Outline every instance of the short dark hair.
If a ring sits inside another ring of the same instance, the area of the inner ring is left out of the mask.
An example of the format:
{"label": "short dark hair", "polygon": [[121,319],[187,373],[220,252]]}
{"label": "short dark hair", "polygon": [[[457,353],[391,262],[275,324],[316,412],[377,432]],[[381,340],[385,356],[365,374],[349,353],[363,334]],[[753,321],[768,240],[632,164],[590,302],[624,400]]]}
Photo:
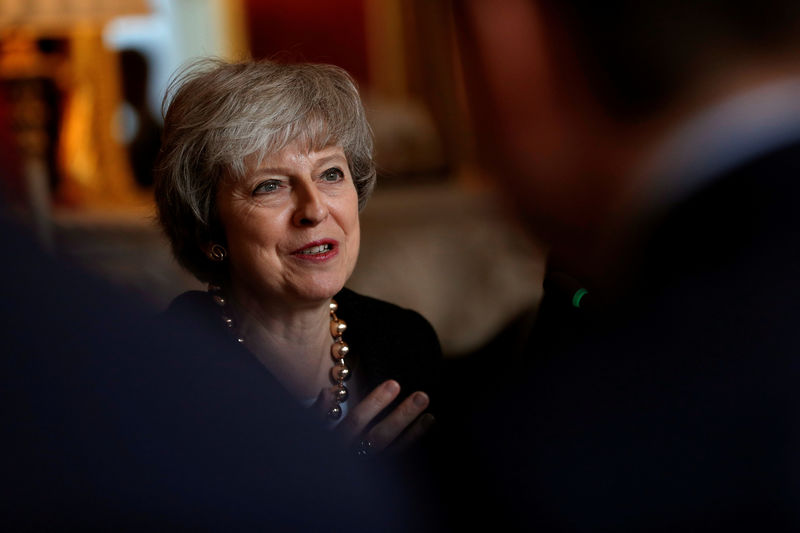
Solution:
{"label": "short dark hair", "polygon": [[733,58],[742,53],[772,53],[800,43],[800,3],[796,0],[762,0],[758,1],[724,0],[541,0],[542,4],[564,23],[575,44],[579,58],[594,90],[608,108],[619,115],[637,116],[655,110],[674,97],[703,75],[712,74],[716,64]]}

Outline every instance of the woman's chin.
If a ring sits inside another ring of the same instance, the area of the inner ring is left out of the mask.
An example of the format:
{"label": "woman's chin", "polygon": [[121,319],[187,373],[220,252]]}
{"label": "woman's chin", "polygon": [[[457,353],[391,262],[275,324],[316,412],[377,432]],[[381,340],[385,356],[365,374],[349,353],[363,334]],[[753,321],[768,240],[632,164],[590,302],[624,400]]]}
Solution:
{"label": "woman's chin", "polygon": [[339,283],[316,284],[312,284],[296,287],[296,296],[299,300],[309,302],[323,302],[328,301],[334,297],[344,286],[344,282],[337,282]]}
{"label": "woman's chin", "polygon": [[346,281],[337,276],[336,279],[318,279],[310,280],[306,283],[301,283],[298,279],[288,283],[270,285],[258,283],[243,283],[238,285],[238,289],[233,289],[237,299],[250,300],[256,305],[265,302],[269,302],[274,305],[280,302],[284,305],[306,307],[312,304],[324,305],[334,297],[343,287]]}

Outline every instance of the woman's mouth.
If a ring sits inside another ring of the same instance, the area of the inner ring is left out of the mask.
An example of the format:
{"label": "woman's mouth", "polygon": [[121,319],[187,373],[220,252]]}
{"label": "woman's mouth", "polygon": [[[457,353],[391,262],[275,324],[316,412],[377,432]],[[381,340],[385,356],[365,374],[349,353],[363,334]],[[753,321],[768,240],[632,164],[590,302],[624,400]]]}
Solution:
{"label": "woman's mouth", "polygon": [[315,246],[300,251],[299,253],[305,255],[318,254],[326,252],[332,250],[333,246],[330,244],[325,244],[321,245]]}
{"label": "woman's mouth", "polygon": [[338,253],[338,243],[333,240],[325,240],[323,241],[317,241],[309,243],[299,249],[295,250],[292,254],[296,258],[309,261],[322,262],[335,257]]}

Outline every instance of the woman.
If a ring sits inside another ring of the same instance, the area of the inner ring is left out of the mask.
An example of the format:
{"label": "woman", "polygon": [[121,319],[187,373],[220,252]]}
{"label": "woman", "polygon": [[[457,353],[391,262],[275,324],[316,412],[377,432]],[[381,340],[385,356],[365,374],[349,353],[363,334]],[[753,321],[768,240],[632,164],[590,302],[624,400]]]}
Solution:
{"label": "woman", "polygon": [[159,220],[180,263],[209,286],[208,294],[196,291],[179,296],[169,309],[170,314],[192,313],[213,328],[225,329],[259,361],[294,398],[324,411],[347,440],[360,440],[366,451],[379,451],[394,443],[397,447],[417,438],[432,422],[425,390],[432,386],[441,353],[434,330],[419,314],[343,289],[356,264],[360,240],[358,212],[366,203],[375,182],[371,132],[354,82],[342,69],[328,65],[275,63],[266,61],[231,63],[207,59],[190,66],[172,83],[165,99],[165,120],[162,147],[156,170],[156,198]]}

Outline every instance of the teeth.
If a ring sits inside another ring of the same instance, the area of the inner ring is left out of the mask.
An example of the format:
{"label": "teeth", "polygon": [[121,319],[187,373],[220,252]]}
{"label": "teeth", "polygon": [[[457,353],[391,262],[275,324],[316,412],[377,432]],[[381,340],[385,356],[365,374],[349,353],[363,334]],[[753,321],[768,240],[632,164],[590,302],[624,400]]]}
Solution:
{"label": "teeth", "polygon": [[315,246],[302,251],[299,253],[306,254],[316,254],[325,252],[331,249],[331,244],[325,244],[323,245]]}

